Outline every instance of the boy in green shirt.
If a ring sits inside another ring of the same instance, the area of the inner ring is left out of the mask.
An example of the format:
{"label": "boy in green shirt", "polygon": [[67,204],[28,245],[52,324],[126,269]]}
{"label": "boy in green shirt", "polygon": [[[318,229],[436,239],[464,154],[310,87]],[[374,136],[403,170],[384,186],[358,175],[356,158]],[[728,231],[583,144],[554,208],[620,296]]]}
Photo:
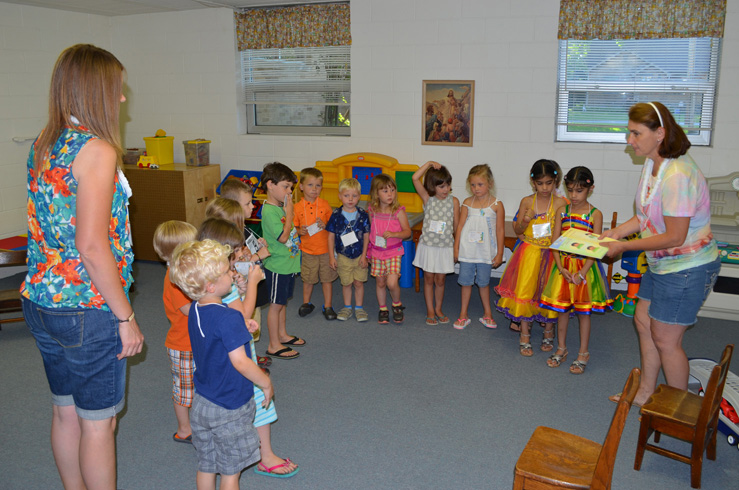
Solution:
{"label": "boy in green shirt", "polygon": [[293,171],[283,164],[276,162],[265,165],[259,187],[268,195],[262,210],[262,231],[271,255],[264,259],[265,279],[270,297],[267,321],[269,336],[269,343],[266,354],[278,359],[296,359],[300,354],[290,347],[305,345],[305,340],[295,336],[288,335],[286,331],[286,305],[293,292],[296,274],[301,271],[301,255],[297,230],[293,227],[294,209],[292,199],[292,189],[297,180]]}

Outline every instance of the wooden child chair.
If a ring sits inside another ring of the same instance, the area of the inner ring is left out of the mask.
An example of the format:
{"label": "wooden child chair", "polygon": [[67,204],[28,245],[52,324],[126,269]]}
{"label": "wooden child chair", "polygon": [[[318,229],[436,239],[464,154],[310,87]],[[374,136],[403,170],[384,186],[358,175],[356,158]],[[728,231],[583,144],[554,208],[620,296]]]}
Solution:
{"label": "wooden child chair", "polygon": [[616,455],[627,416],[640,382],[640,369],[633,368],[627,380],[603,445],[569,433],[541,426],[537,427],[516,463],[513,486],[514,490],[536,489],[535,490],[563,488],[572,489],[610,489]]}
{"label": "wooden child chair", "polygon": [[[711,461],[716,459],[716,434],[723,391],[729,370],[730,361],[733,351],[733,343],[725,347],[719,363],[713,368],[703,396],[662,384],[658,386],[655,392],[641,409],[641,422],[634,466],[634,470],[640,470],[645,449],[690,465],[691,469],[691,487],[700,489],[703,456],[704,452]],[[659,442],[661,433],[691,443],[690,457],[646,442],[654,431],[654,444]]]}

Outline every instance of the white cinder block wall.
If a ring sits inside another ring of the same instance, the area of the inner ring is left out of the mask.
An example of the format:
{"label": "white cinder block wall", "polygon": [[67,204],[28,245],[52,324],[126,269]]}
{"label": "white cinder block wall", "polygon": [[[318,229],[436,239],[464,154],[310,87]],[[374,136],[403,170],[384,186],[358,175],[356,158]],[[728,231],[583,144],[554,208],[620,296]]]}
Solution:
{"label": "white cinder block wall", "polygon": [[[111,18],[107,17],[16,5],[0,2],[0,239],[26,232],[27,225],[26,208],[26,163],[31,142],[25,138],[34,138],[46,123],[49,85],[53,66],[62,48],[78,43],[90,43],[111,50]],[[14,143],[13,138],[24,140]]]}
{"label": "white cinder block wall", "polygon": [[[557,0],[464,0],[455,3],[438,0],[352,0],[352,134],[351,138],[247,136],[238,133],[237,68],[232,12],[227,9],[200,9],[186,12],[106,18],[0,3],[0,23],[3,44],[0,53],[0,166],[0,238],[25,231],[24,189],[26,156],[29,143],[11,143],[11,137],[34,135],[43,124],[50,69],[60,49],[76,42],[91,42],[112,50],[128,68],[128,87],[123,124],[125,145],[143,146],[143,138],[162,128],[175,138],[175,160],[184,161],[182,140],[200,137],[211,139],[211,162],[222,164],[224,174],[231,168],[260,169],[265,162],[278,160],[298,169],[351,152],[372,151],[394,156],[403,163],[421,164],[430,158],[442,162],[452,171],[456,196],[465,197],[464,180],[471,165],[486,162],[492,166],[497,182],[497,190],[510,218],[529,189],[527,173],[534,160],[544,157],[556,159],[565,170],[579,164],[593,169],[597,183],[592,203],[603,210],[607,219],[617,210],[621,221],[630,217],[640,167],[624,145],[554,143],[558,5]],[[721,176],[738,169],[739,135],[739,0],[728,0],[714,142],[712,148],[695,148],[690,152],[707,176]],[[457,148],[421,145],[421,88],[423,79],[473,79],[476,83],[473,148]]]}

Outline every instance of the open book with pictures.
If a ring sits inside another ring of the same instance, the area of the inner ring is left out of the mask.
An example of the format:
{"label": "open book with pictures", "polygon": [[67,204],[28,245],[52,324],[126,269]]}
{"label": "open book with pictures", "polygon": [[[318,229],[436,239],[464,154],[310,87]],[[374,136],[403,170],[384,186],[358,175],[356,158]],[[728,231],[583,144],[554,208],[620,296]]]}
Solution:
{"label": "open book with pictures", "polygon": [[573,228],[564,231],[560,237],[551,244],[549,248],[551,249],[587,257],[592,257],[598,259],[602,259],[608,251],[608,248],[600,245],[599,242],[604,241],[617,241],[611,238],[597,239],[600,235]]}

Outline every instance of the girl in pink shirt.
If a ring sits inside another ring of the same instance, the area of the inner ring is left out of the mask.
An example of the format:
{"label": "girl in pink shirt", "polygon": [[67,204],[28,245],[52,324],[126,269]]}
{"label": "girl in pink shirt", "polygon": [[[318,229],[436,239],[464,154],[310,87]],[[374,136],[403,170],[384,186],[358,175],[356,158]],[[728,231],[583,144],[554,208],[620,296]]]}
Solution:
{"label": "girl in pink shirt", "polygon": [[401,258],[404,253],[402,241],[411,237],[411,231],[407,215],[404,207],[399,205],[397,197],[397,186],[394,180],[388,174],[379,174],[372,179],[370,191],[370,201],[368,209],[371,222],[371,228],[367,256],[370,260],[371,265],[370,274],[376,278],[376,291],[380,310],[377,322],[384,324],[389,323],[389,311],[386,304],[387,289],[392,297],[393,320],[396,324],[404,321],[403,306],[400,300],[400,288],[399,283]]}

